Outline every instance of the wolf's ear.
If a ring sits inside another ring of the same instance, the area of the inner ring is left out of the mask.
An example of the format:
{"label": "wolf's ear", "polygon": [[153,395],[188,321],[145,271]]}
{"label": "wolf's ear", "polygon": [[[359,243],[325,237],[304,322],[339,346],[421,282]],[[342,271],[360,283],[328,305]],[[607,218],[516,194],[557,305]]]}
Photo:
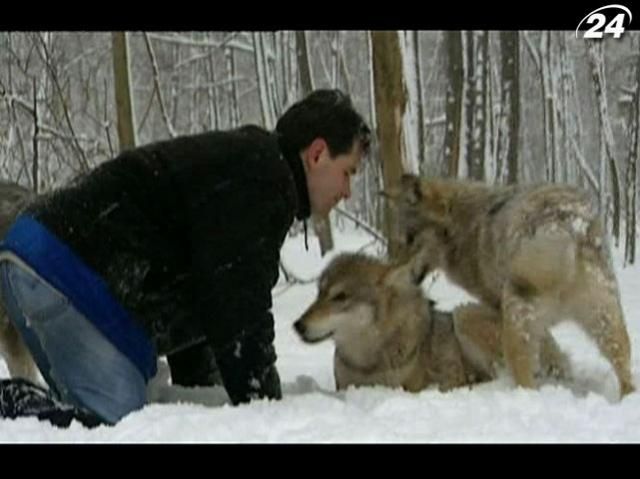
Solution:
{"label": "wolf's ear", "polygon": [[430,264],[429,255],[422,247],[418,251],[409,253],[405,258],[394,265],[385,277],[384,281],[386,285],[402,288],[417,286],[421,284],[426,276],[433,269]]}
{"label": "wolf's ear", "polygon": [[429,182],[422,185],[421,193],[423,202],[428,208],[431,213],[436,215],[437,217],[444,218],[449,214],[450,210],[449,196],[447,193],[447,186],[436,182]]}
{"label": "wolf's ear", "polygon": [[394,265],[384,277],[383,282],[385,286],[396,288],[400,290],[406,289],[415,285],[412,279],[411,266],[409,263],[399,263],[401,264]]}
{"label": "wolf's ear", "polygon": [[379,192],[379,195],[390,201],[393,204],[397,203],[397,202],[401,196],[402,192],[400,186],[391,186]]}
{"label": "wolf's ear", "polygon": [[419,203],[422,198],[422,194],[420,182],[420,178],[413,174],[403,174],[400,181],[401,187],[402,192],[407,203],[411,205],[415,205]]}
{"label": "wolf's ear", "polygon": [[418,203],[421,197],[420,186],[420,179],[416,175],[410,174],[403,174],[399,184],[391,186],[380,192],[381,195],[393,203],[397,203],[400,200],[404,200],[410,205],[414,205]]}
{"label": "wolf's ear", "polygon": [[411,281],[416,285],[420,285],[423,281],[426,276],[430,271],[430,267],[428,263],[424,262],[413,261],[411,265]]}

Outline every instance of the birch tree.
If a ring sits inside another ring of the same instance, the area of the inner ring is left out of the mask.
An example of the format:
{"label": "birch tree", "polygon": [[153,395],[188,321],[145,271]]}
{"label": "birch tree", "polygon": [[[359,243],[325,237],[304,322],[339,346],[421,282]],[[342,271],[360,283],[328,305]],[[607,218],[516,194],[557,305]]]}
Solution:
{"label": "birch tree", "polygon": [[518,31],[500,31],[501,55],[501,93],[500,108],[502,113],[500,117],[498,131],[498,149],[496,156],[498,180],[501,180],[502,165],[506,166],[506,183],[518,183],[518,155],[520,114],[519,61],[520,57],[519,53],[520,45]]}
{"label": "birch tree", "polygon": [[625,181],[626,212],[625,221],[625,247],[624,254],[625,264],[635,264],[636,239],[637,195],[637,161],[640,154],[639,138],[640,120],[640,54],[638,54],[638,46],[640,42],[636,42],[636,60],[635,69],[630,69],[634,74],[632,77],[634,81],[633,96],[629,116],[628,128],[629,148]]}
{"label": "birch tree", "polygon": [[609,116],[609,112],[606,94],[605,66],[603,53],[604,43],[600,40],[585,41],[587,49],[597,106],[597,111],[600,129],[600,142],[601,146],[600,165],[600,206],[606,218],[610,215],[607,203],[607,191],[606,186],[608,173],[610,174],[613,215],[612,222],[612,231],[616,245],[618,244],[620,231],[620,187],[618,170],[614,155],[615,147]]}
{"label": "birch tree", "polygon": [[446,31],[445,36],[446,47],[448,54],[448,59],[446,97],[446,121],[444,145],[445,162],[447,166],[448,176],[455,178],[459,176],[461,150],[463,109],[463,68],[462,31]]}

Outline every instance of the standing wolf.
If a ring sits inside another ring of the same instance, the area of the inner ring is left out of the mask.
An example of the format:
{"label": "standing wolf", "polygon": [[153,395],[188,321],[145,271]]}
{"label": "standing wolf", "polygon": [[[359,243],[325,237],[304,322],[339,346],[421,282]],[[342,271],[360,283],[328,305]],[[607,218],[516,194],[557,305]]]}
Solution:
{"label": "standing wolf", "polygon": [[492,187],[481,183],[455,180],[422,179],[412,175],[403,175],[400,189],[385,192],[397,208],[399,228],[406,242],[407,251],[421,250],[429,257],[427,269],[443,269],[450,279],[502,316],[502,340],[505,359],[518,386],[535,388],[535,374],[539,370],[541,345],[551,326],[564,319],[573,319],[594,339],[600,351],[612,365],[618,378],[621,397],[634,390],[630,370],[630,343],[623,317],[617,284],[603,228],[596,209],[585,192],[571,186],[553,185]]}

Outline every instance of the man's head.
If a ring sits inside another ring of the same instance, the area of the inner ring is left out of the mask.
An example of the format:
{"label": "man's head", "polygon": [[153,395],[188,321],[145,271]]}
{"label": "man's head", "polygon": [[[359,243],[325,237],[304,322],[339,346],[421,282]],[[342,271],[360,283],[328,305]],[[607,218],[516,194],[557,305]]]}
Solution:
{"label": "man's head", "polygon": [[356,112],[349,97],[338,90],[317,90],[289,108],[279,120],[276,126],[280,146],[286,156],[293,157],[297,155],[302,159],[306,175],[311,211],[316,214],[327,214],[342,199],[351,196],[350,179],[357,169],[363,156],[368,153],[371,133],[363,118]]}

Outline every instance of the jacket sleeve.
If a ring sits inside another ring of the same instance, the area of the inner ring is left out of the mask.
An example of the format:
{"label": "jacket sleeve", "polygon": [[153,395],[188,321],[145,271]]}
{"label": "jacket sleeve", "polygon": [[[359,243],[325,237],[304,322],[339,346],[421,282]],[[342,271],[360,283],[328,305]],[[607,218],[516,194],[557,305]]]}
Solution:
{"label": "jacket sleeve", "polygon": [[277,281],[279,264],[279,251],[284,237],[292,219],[285,198],[274,185],[243,180],[220,185],[212,210],[203,208],[201,217],[196,220],[191,233],[193,249],[193,264],[195,287],[195,312],[200,318],[207,338],[213,349],[222,380],[233,404],[264,397],[277,399],[281,397],[280,380],[275,366],[274,331],[271,290]]}

